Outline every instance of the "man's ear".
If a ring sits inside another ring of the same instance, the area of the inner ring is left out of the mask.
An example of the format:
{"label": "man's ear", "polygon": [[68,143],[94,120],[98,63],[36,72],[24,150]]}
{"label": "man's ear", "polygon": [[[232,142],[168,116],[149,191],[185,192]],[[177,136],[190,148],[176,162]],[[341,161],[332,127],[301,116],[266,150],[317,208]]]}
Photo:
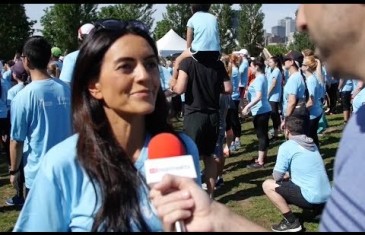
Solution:
{"label": "man's ear", "polygon": [[100,99],[104,98],[103,97],[100,87],[101,86],[99,82],[95,81],[96,82],[91,82],[88,86],[89,91],[91,95],[92,96],[96,99],[100,100]]}

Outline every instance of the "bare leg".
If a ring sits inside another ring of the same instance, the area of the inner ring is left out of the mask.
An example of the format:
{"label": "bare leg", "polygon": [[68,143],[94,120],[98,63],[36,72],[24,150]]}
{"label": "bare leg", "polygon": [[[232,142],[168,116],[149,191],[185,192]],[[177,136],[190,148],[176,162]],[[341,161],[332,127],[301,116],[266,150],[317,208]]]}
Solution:
{"label": "bare leg", "polygon": [[280,186],[277,184],[276,184],[275,180],[271,179],[268,179],[264,181],[262,187],[264,192],[269,199],[280,211],[283,215],[284,214],[290,211],[292,211],[291,210],[285,199],[279,194],[275,191],[275,188]]}
{"label": "bare leg", "polygon": [[205,167],[205,182],[207,185],[207,193],[209,194],[210,198],[213,198],[214,189],[217,176],[217,164],[213,156],[202,156]]}

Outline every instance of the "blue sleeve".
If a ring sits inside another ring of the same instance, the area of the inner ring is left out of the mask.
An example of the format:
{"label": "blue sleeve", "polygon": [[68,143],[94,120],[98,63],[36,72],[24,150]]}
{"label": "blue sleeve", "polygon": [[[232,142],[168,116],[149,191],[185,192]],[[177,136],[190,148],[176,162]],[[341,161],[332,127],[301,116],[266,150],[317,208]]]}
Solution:
{"label": "blue sleeve", "polygon": [[314,77],[310,77],[310,78],[306,80],[307,87],[309,95],[309,96],[313,96],[314,98],[315,94],[315,89],[317,84],[315,79]]}
{"label": "blue sleeve", "polygon": [[[257,81],[253,83],[254,91],[255,89],[257,95],[257,92],[261,92],[262,94],[264,87],[264,80],[262,80],[266,78],[264,77],[260,77]],[[254,97],[253,97],[251,98],[256,98]]]}
{"label": "blue sleeve", "polygon": [[298,91],[297,86],[295,85],[297,85],[294,79],[294,78],[292,79],[288,79],[286,85],[286,89],[288,94],[290,95],[294,95],[296,96]]}
{"label": "blue sleeve", "polygon": [[10,138],[13,140],[19,141],[23,142],[25,140],[29,123],[27,121],[27,112],[24,108],[25,106],[22,98],[18,92],[18,95],[15,97],[11,103],[11,110],[10,108],[11,116],[11,125]]}
{"label": "blue sleeve", "polygon": [[291,160],[290,149],[287,149],[287,145],[284,143],[279,147],[276,162],[273,171],[284,173],[288,171],[289,171],[290,163]]}
{"label": "blue sleeve", "polygon": [[248,78],[247,79],[248,70],[247,72],[248,68],[248,63],[249,62],[245,61],[240,65],[242,66],[239,66],[240,80],[241,84],[245,86],[247,85],[247,80]]}
{"label": "blue sleeve", "polygon": [[196,182],[197,182],[200,187],[202,183],[200,175],[201,170],[200,169],[200,160],[199,162],[200,157],[199,154],[198,149],[195,143],[190,137],[185,134],[181,133],[180,136],[184,142],[187,150],[187,154],[193,156],[193,159],[197,176]]}
{"label": "blue sleeve", "polygon": [[[69,232],[70,216],[70,211],[66,211],[68,207],[62,197],[63,193],[54,177],[52,177],[52,170],[47,168],[46,164],[47,162],[45,157],[35,179],[31,189],[26,199],[13,230],[15,232],[21,232],[25,231],[28,232],[32,231],[43,232]],[[48,175],[47,172],[51,172]]]}
{"label": "blue sleeve", "polygon": [[59,79],[70,84],[72,80],[74,68],[75,66],[75,62],[71,56],[66,56],[64,59],[63,66],[62,70],[60,74],[60,78]]}

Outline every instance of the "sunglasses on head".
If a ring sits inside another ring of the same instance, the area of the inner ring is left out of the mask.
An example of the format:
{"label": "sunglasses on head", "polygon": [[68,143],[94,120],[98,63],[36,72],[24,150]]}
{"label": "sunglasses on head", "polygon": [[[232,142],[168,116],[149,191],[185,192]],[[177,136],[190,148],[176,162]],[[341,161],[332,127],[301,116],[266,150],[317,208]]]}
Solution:
{"label": "sunglasses on head", "polygon": [[149,33],[149,29],[145,24],[140,21],[136,20],[122,21],[124,20],[114,19],[102,19],[104,20],[99,20],[94,23],[95,29],[95,31],[102,29],[111,30],[123,30],[127,27],[131,27],[139,29],[145,32]]}

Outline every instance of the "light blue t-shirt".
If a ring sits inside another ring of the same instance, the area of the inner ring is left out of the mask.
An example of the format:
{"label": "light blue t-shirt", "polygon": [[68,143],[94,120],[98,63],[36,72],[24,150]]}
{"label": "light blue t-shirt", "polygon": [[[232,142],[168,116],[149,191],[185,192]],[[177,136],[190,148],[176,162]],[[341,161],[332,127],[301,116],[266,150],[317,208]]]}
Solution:
{"label": "light blue t-shirt", "polygon": [[247,98],[250,103],[256,96],[258,92],[262,92],[262,96],[261,100],[252,107],[251,108],[251,112],[253,116],[260,114],[269,112],[271,111],[271,107],[267,98],[268,85],[267,80],[263,74],[257,76],[248,88],[248,94]]}
{"label": "light blue t-shirt", "polygon": [[232,100],[240,100],[239,84],[240,80],[240,75],[238,67],[232,66],[231,83],[232,81],[232,92],[231,96]]}
{"label": "light blue t-shirt", "polygon": [[365,88],[361,88],[363,89],[354,97],[352,105],[353,109],[353,113],[357,112],[360,107],[364,105],[365,105]]}
{"label": "light blue t-shirt", "polygon": [[[94,211],[94,206],[96,202],[96,195],[90,179],[85,170],[79,163],[76,154],[76,147],[79,134],[75,134],[50,149],[44,157],[33,185],[18,218],[13,231],[37,231],[62,232],[91,231],[92,226],[96,212],[101,205],[101,201],[99,200]],[[141,210],[147,223],[150,227],[152,231],[164,231],[160,220],[156,215],[149,200],[148,189],[142,185],[140,189],[141,206]],[[184,142],[188,153],[193,156],[196,171],[199,176],[200,174],[199,155],[198,150],[194,142],[186,134],[179,134]],[[148,157],[148,146],[150,139],[150,135],[147,135],[139,157],[134,164],[141,176],[145,177],[145,173],[144,164]],[[97,187],[98,197],[100,199],[100,188]],[[200,185],[200,177],[198,177],[196,182]]]}
{"label": "light blue t-shirt", "polygon": [[7,99],[7,104],[9,108],[11,104],[11,102],[14,98],[17,93],[25,87],[24,83],[22,82],[21,82],[17,84],[12,87],[8,90]]}
{"label": "light blue t-shirt", "polygon": [[268,78],[267,76],[268,84],[268,91],[275,77],[276,80],[275,85],[275,86],[272,91],[269,95],[269,101],[276,102],[280,102],[280,98],[282,95],[282,74],[279,68],[274,68],[272,72],[268,73]]}
{"label": "light blue t-shirt", "polygon": [[0,105],[0,118],[7,118],[8,114],[9,108],[7,100],[7,97],[8,91],[11,87],[10,85],[5,79],[1,78],[0,77],[1,87]]}
{"label": "light blue t-shirt", "polygon": [[282,173],[289,172],[292,182],[301,188],[301,192],[303,196],[309,203],[318,204],[326,202],[330,195],[331,191],[331,186],[326,171],[323,160],[317,148],[313,151],[306,149],[293,140],[289,140],[280,145],[278,152],[274,170]]}
{"label": "light blue t-shirt", "polygon": [[217,18],[213,14],[206,12],[199,11],[194,14],[187,22],[187,27],[192,28],[193,30],[193,34],[192,49],[196,51],[220,51],[220,43],[218,23]]}
{"label": "light blue t-shirt", "polygon": [[306,78],[306,82],[308,91],[308,95],[313,97],[313,106],[309,109],[310,117],[311,120],[316,118],[320,116],[321,115],[323,111],[322,107],[321,100],[323,93],[323,88],[317,79],[314,74]]}
{"label": "light blue t-shirt", "polygon": [[364,172],[365,166],[364,156],[365,150],[365,106],[361,106],[358,111],[351,116],[343,132],[336,155],[333,170],[333,186],[331,195],[326,205],[321,217],[319,229],[320,232],[361,232],[365,231],[365,212],[364,208],[365,202],[365,191],[363,185],[365,181],[365,176]]}
{"label": "light blue t-shirt", "polygon": [[344,82],[344,85],[342,89],[340,90],[343,92],[352,92],[353,88],[353,83],[352,79],[346,79],[342,82]]}
{"label": "light blue t-shirt", "polygon": [[159,66],[160,76],[161,86],[163,91],[167,90],[169,87],[169,83],[171,76],[170,72],[167,68],[163,66]]}
{"label": "light blue t-shirt", "polygon": [[28,144],[24,147],[29,150],[23,153],[25,184],[27,188],[31,188],[33,181],[38,170],[41,159],[48,150],[52,147],[68,137],[72,134],[70,94],[70,89],[67,84],[57,79],[46,79],[48,80],[33,81],[17,93],[11,103],[11,131],[10,135],[11,139]]}
{"label": "light blue t-shirt", "polygon": [[285,117],[286,115],[287,105],[288,103],[289,95],[295,95],[298,101],[301,100],[305,100],[305,85],[304,80],[300,72],[295,72],[288,78],[284,87],[283,92],[283,112]]}
{"label": "light blue t-shirt", "polygon": [[248,66],[249,68],[248,60],[245,58],[243,58],[241,63],[239,67],[240,78],[239,85],[241,87],[245,87],[247,86],[248,78]]}
{"label": "light blue t-shirt", "polygon": [[11,84],[12,76],[12,72],[10,69],[6,71],[2,74],[3,79],[5,80],[10,84]]}
{"label": "light blue t-shirt", "polygon": [[74,68],[76,63],[77,58],[79,53],[79,50],[67,54],[64,58],[63,63],[62,70],[60,74],[60,78],[59,79],[65,82],[70,85],[72,81]]}

